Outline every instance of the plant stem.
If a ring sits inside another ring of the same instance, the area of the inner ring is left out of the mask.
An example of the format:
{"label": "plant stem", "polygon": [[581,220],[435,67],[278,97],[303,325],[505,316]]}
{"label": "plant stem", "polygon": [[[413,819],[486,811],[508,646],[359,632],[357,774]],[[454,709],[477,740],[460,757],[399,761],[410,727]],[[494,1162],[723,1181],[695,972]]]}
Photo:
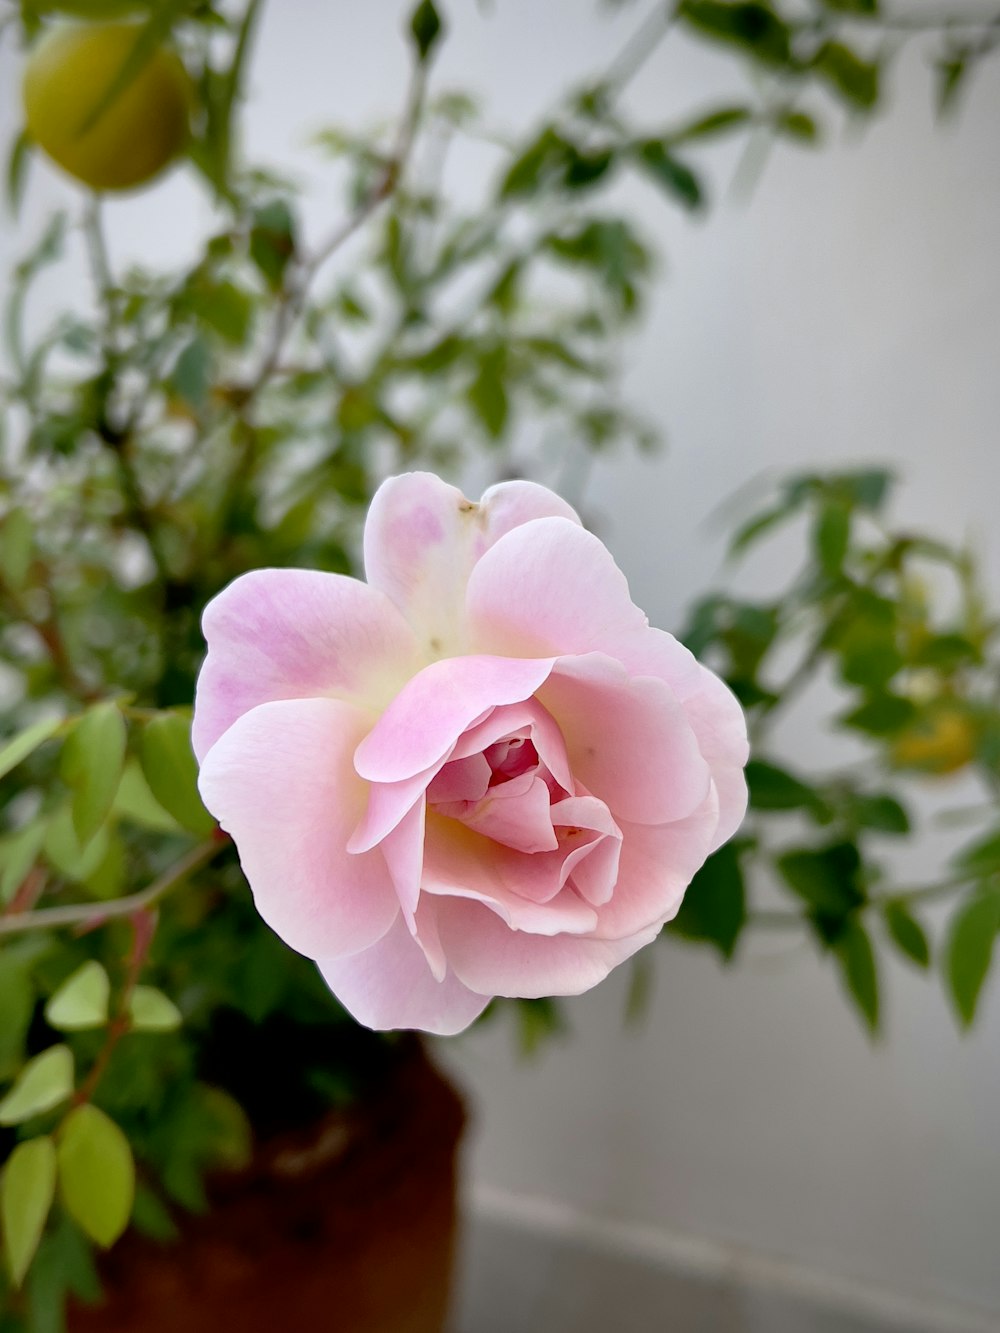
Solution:
{"label": "plant stem", "polygon": [[228,838],[221,834],[194,847],[147,888],[135,894],[107,902],[78,904],[14,913],[0,918],[0,937],[35,930],[68,927],[89,930],[100,926],[112,919],[132,916],[154,905],[195,871],[213,859],[228,843]]}

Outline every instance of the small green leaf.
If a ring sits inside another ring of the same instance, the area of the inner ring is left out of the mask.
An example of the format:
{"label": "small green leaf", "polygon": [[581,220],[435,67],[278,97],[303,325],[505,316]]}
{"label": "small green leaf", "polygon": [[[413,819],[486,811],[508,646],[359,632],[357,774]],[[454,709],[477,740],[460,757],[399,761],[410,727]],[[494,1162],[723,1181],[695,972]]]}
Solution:
{"label": "small green leaf", "polygon": [[135,760],[129,760],[126,764],[114,803],[114,811],[122,820],[156,832],[176,833],[180,827],[177,822],[154,797],[144,776],[140,764]]}
{"label": "small green leaf", "polygon": [[90,1238],[103,1247],[111,1246],[125,1230],[132,1210],[135,1185],[135,1171],[131,1149],[125,1135],[115,1122],[92,1104],[84,1104],[72,1110],[60,1128],[57,1144],[58,1172],[61,1199],[67,1211]]}
{"label": "small green leaf", "polygon": [[687,890],[677,915],[667,928],[670,932],[688,939],[705,941],[714,945],[726,960],[730,959],[746,920],[745,888],[740,857],[747,843],[729,842],[716,851],[695,875]]}
{"label": "small green leaf", "polygon": [[750,791],[751,808],[768,810],[823,809],[823,801],[813,789],[783,768],[763,760],[750,760],[746,767],[746,776]]}
{"label": "small green leaf", "polygon": [[143,773],[156,800],[187,830],[198,835],[207,835],[216,824],[202,804],[197,787],[197,764],[191,747],[189,718],[179,712],[164,712],[146,724],[142,736],[140,756]]}
{"label": "small green leaf", "polygon": [[420,62],[425,63],[443,34],[443,25],[437,8],[432,0],[421,0],[414,10],[410,20],[410,29]]}
{"label": "small green leaf", "polygon": [[969,1027],[974,1019],[977,1006],[991,963],[995,941],[1000,924],[1000,889],[978,892],[964,901],[952,920],[944,956],[946,978],[963,1027]]}
{"label": "small green leaf", "polygon": [[55,1045],[36,1056],[25,1064],[12,1088],[0,1102],[0,1125],[10,1126],[21,1123],[54,1108],[67,1099],[73,1091],[74,1067],[72,1054],[66,1045]]}
{"label": "small green leaf", "polygon": [[833,946],[833,952],[839,963],[845,984],[872,1033],[877,1031],[879,1023],[879,986],[874,954],[869,936],[859,920],[855,916],[846,922]]}
{"label": "small green leaf", "polygon": [[877,737],[890,736],[913,721],[918,711],[917,707],[910,699],[887,692],[878,692],[865,699],[863,703],[839,719],[841,725],[853,728]]}
{"label": "small green leaf", "polygon": [[957,858],[957,864],[972,875],[985,876],[1000,871],[1000,832],[994,832],[979,840],[969,847],[963,849]]}
{"label": "small green leaf", "polygon": [[484,352],[480,359],[478,372],[468,391],[469,402],[488,435],[493,439],[500,439],[505,429],[509,414],[509,400],[505,380],[507,361],[505,350],[498,347]]}
{"label": "small green leaf", "polygon": [[815,143],[819,140],[820,134],[819,128],[814,118],[806,113],[794,110],[784,110],[775,114],[771,122],[778,133],[802,143]]}
{"label": "small green leaf", "polygon": [[56,1149],[50,1137],[42,1136],[18,1144],[10,1155],[0,1183],[0,1214],[3,1224],[4,1244],[9,1272],[15,1288],[20,1286],[36,1252],[54,1196],[56,1181]]}
{"label": "small green leaf", "polygon": [[787,24],[767,5],[750,0],[681,0],[677,10],[679,16],[710,40],[735,45],[763,64],[783,66],[791,63],[791,34]]}
{"label": "small green leaf", "polygon": [[64,877],[74,883],[84,883],[98,871],[107,855],[110,839],[108,826],[101,827],[85,849],[81,846],[75,829],[70,806],[66,805],[50,819],[45,833],[44,852],[49,863]]}
{"label": "small green leaf", "polygon": [[106,702],[91,708],[74,726],[64,746],[61,758],[60,773],[63,779],[74,791],[71,810],[74,827],[82,849],[86,847],[103,824],[112,807],[124,766],[127,741],[126,723],[116,702]]}
{"label": "small green leaf", "polygon": [[0,750],[0,777],[4,776],[53,736],[62,724],[62,718],[50,717],[39,721],[29,726],[5,743]]}
{"label": "small green leaf", "polygon": [[76,1031],[102,1027],[107,1022],[110,991],[110,982],[104,967],[96,960],[88,960],[66,979],[51,997],[45,1007],[45,1017],[50,1026],[61,1031]]}
{"label": "small green leaf", "polygon": [[704,200],[703,189],[696,175],[688,166],[669,151],[665,141],[650,139],[634,145],[633,158],[639,168],[668,194],[687,208],[693,210],[699,208]]}
{"label": "small green leaf", "polygon": [[32,823],[0,840],[0,903],[6,904],[11,901],[35,863],[43,846],[47,829],[41,819]]}
{"label": "small green leaf", "polygon": [[819,514],[814,531],[814,545],[821,568],[827,576],[834,577],[840,573],[849,547],[851,521],[849,508],[837,501],[831,500],[824,504]]}
{"label": "small green leaf", "polygon": [[846,915],[865,900],[859,882],[861,859],[857,848],[853,843],[841,841],[819,849],[796,849],[788,851],[777,858],[777,868],[791,889],[817,912],[838,918]]}
{"label": "small green leaf", "polygon": [[812,62],[819,73],[845,101],[860,109],[869,110],[877,103],[879,96],[879,68],[877,64],[866,62],[840,42],[825,42]]}
{"label": "small green leaf", "polygon": [[293,216],[287,203],[282,200],[275,200],[255,210],[250,236],[250,256],[272,290],[279,291],[283,284],[285,272],[296,251],[296,230]]}
{"label": "small green leaf", "polygon": [[32,559],[34,534],[31,519],[23,508],[18,507],[11,510],[4,518],[0,527],[0,571],[8,585],[15,590],[20,590],[25,586]]}
{"label": "small green leaf", "polygon": [[206,406],[212,379],[212,361],[211,350],[206,340],[200,335],[196,335],[187,342],[177,357],[169,377],[168,386],[180,399],[196,411],[201,411]]}
{"label": "small green leaf", "polygon": [[173,1001],[157,988],[146,985],[137,985],[129,998],[128,1010],[132,1028],[136,1031],[149,1032],[166,1032],[173,1031],[180,1027],[183,1021],[181,1013]]}
{"label": "small green leaf", "polygon": [[904,835],[910,831],[910,820],[905,809],[897,799],[886,793],[881,794],[859,794],[854,796],[850,804],[854,818],[860,827],[879,832],[896,835]]}
{"label": "small green leaf", "polygon": [[883,914],[890,937],[905,956],[922,968],[928,968],[931,959],[930,946],[925,931],[904,902],[900,900],[895,900],[886,903],[883,908]]}
{"label": "small green leaf", "polygon": [[27,171],[30,164],[33,142],[26,129],[22,131],[13,142],[8,159],[6,180],[8,205],[13,216],[17,218],[23,200],[27,179]]}

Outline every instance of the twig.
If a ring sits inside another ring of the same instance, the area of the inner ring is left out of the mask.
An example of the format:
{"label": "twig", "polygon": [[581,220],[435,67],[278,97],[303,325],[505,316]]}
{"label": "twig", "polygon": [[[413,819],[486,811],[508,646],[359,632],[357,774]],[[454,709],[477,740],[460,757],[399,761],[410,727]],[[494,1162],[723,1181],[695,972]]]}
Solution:
{"label": "twig", "polygon": [[133,916],[151,907],[194,872],[214,858],[228,843],[228,838],[220,833],[210,840],[195,847],[143,891],[118,899],[104,902],[68,905],[11,914],[0,918],[0,936],[11,935],[33,930],[73,927],[86,931],[100,926],[112,919]]}

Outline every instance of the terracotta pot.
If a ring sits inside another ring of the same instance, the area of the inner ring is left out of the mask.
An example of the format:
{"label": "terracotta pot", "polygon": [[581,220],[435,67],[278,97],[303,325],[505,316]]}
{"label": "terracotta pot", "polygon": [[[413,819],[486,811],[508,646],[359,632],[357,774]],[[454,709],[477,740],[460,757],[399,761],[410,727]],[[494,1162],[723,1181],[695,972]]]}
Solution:
{"label": "terracotta pot", "polygon": [[447,1310],[455,1228],[456,1151],[466,1115],[461,1100],[415,1042],[407,1046],[371,1096],[355,1109],[330,1115],[306,1131],[282,1135],[262,1145],[247,1171],[216,1180],[211,1187],[212,1208],[206,1215],[186,1219],[179,1239],[165,1246],[129,1233],[101,1264],[107,1299],[102,1307],[72,1309],[69,1333],[216,1333],[229,1329],[264,1333],[441,1333]]}

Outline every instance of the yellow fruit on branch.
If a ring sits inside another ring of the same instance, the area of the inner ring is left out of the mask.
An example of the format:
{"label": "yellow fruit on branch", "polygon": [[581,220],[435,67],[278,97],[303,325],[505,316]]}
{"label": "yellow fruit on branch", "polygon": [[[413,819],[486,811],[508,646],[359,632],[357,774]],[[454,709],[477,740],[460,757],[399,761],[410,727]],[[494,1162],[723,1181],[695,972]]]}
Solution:
{"label": "yellow fruit on branch", "polygon": [[79,24],[66,22],[53,26],[32,49],[24,73],[23,98],[27,130],[32,140],[66,172],[96,191],[128,190],[148,182],[177,157],[187,143],[193,95],[192,84],[178,56],[165,47],[157,48],[129,74],[122,87],[115,91],[142,31],[141,24],[126,22]]}
{"label": "yellow fruit on branch", "polygon": [[895,767],[917,769],[930,774],[945,775],[958,771],[971,761],[976,755],[977,730],[973,718],[960,706],[951,702],[939,702],[928,706],[915,721],[906,727],[893,739],[890,749],[890,758]]}

